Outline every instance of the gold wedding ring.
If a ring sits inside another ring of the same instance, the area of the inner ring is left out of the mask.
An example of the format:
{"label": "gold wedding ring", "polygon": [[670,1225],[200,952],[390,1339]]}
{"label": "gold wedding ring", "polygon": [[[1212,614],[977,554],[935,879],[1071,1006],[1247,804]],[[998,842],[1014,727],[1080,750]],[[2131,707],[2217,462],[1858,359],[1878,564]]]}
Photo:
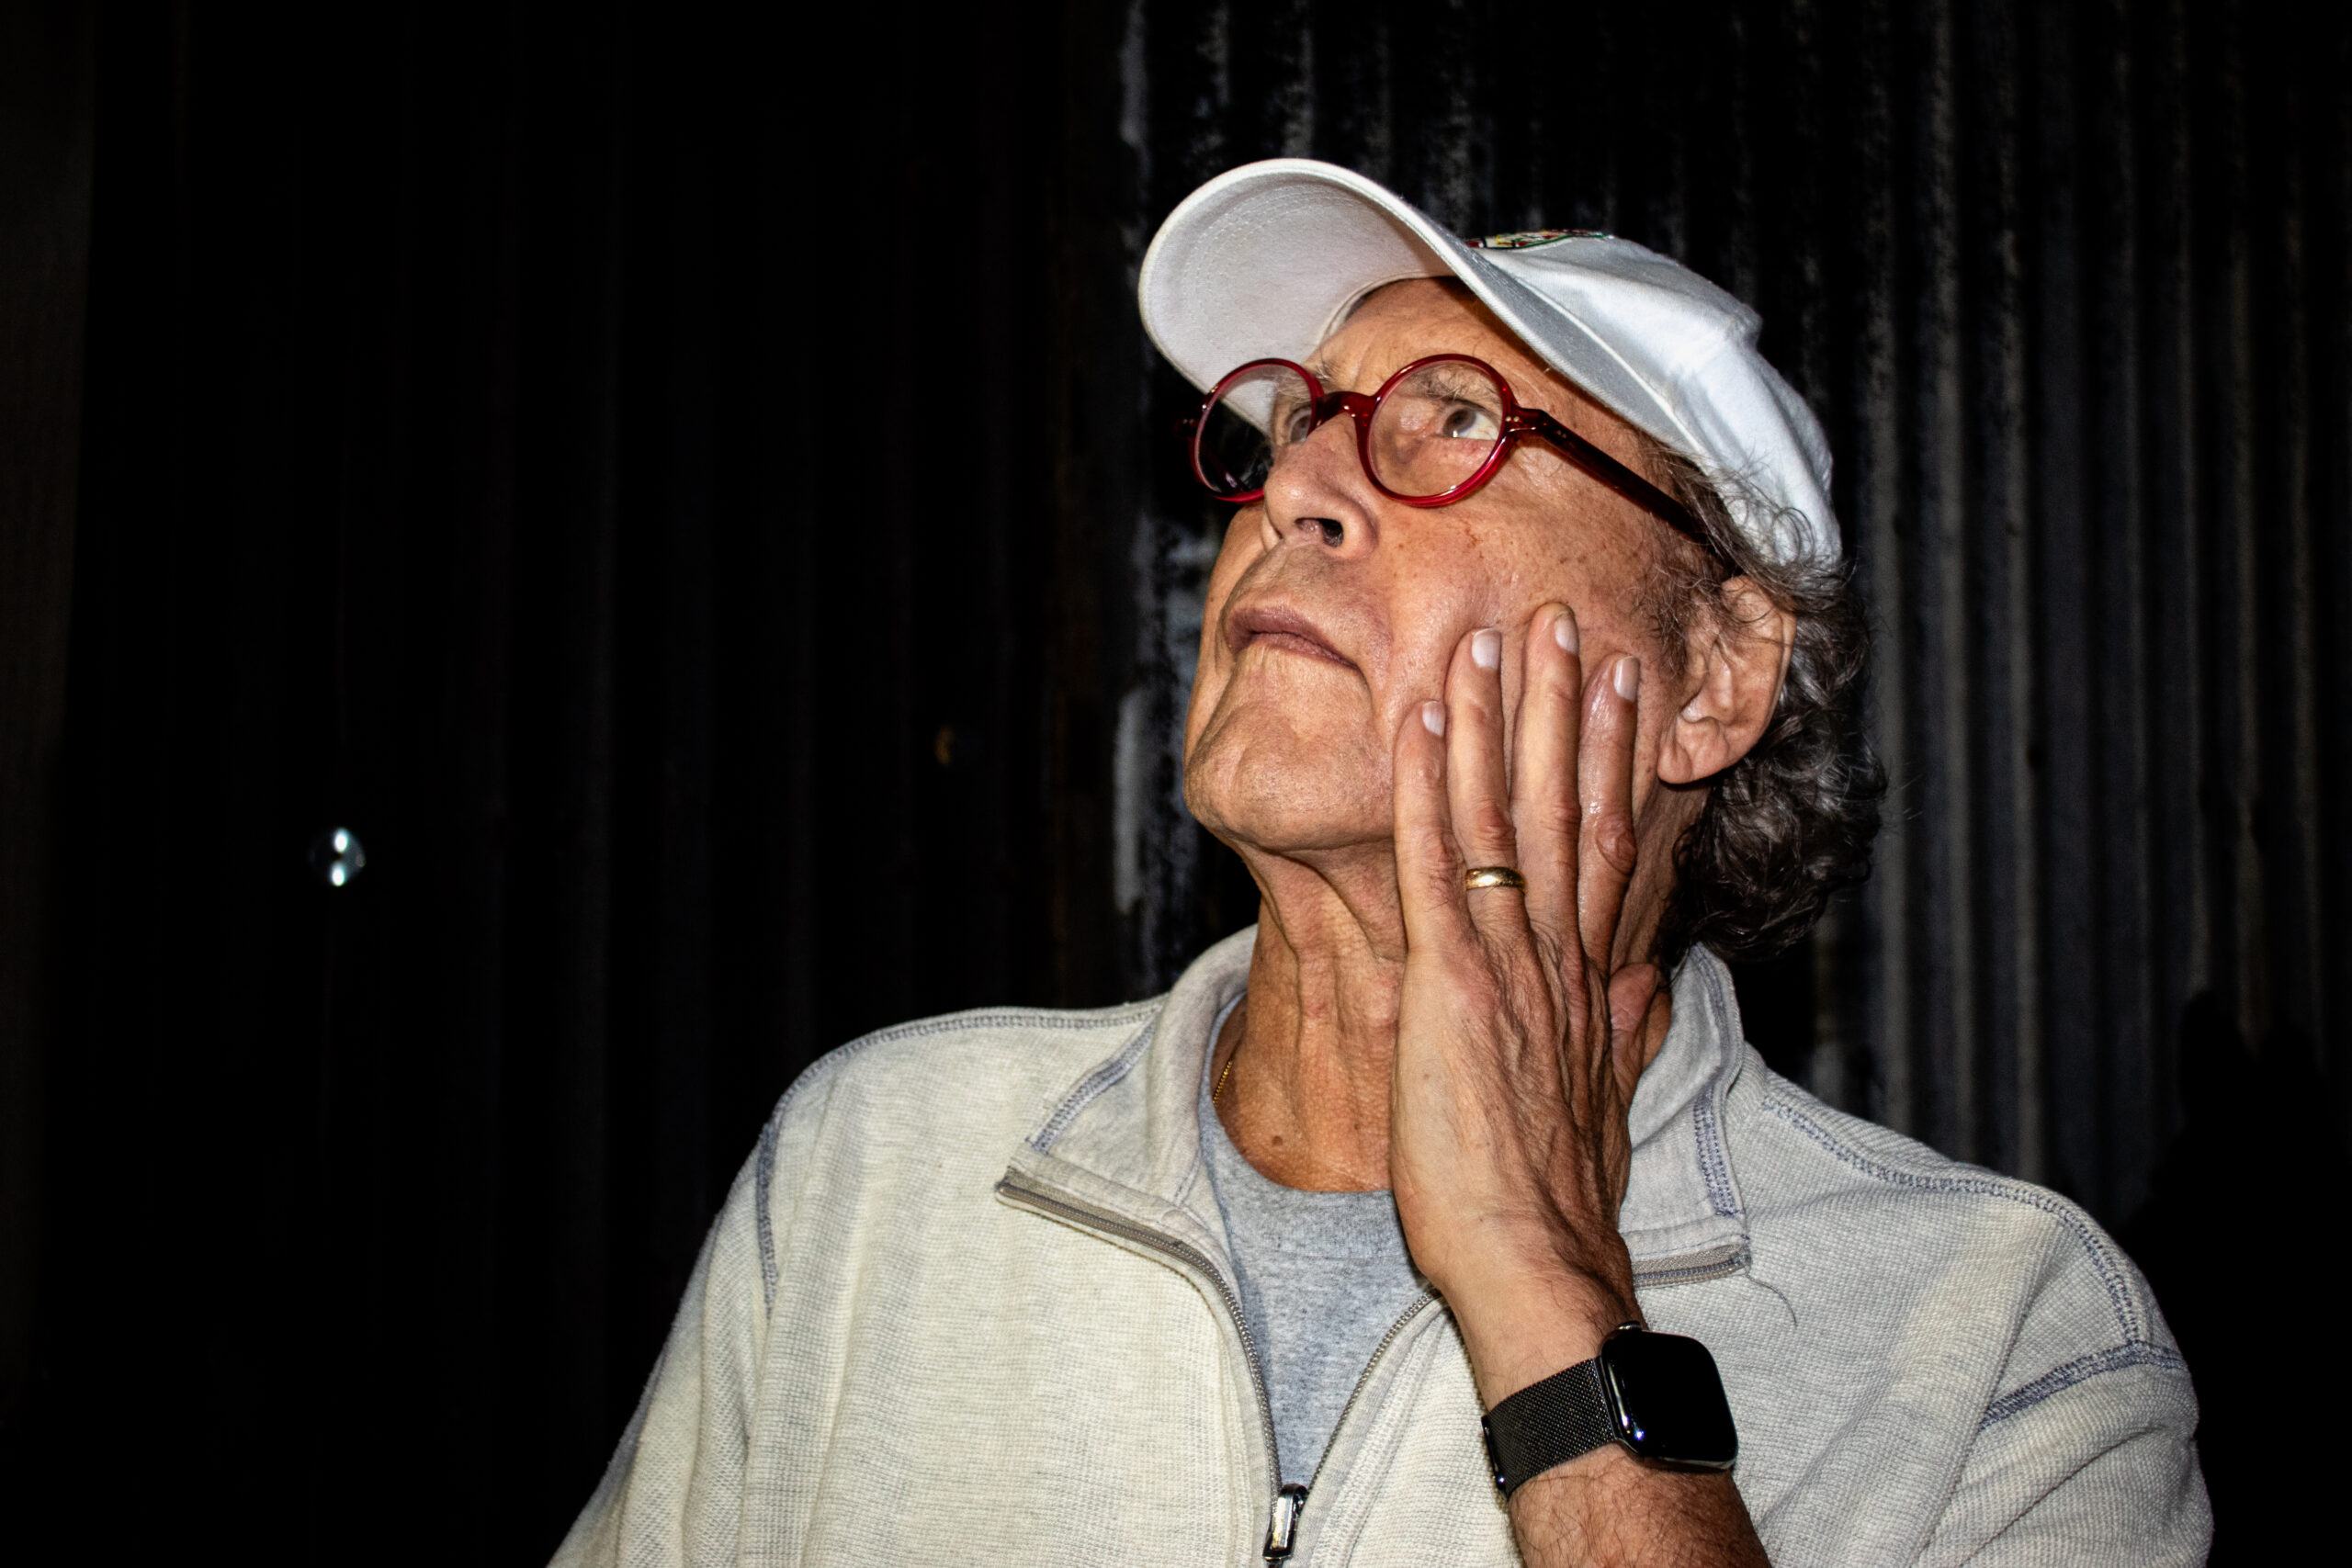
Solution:
{"label": "gold wedding ring", "polygon": [[1468,869],[1464,875],[1464,891],[1491,887],[1506,887],[1524,892],[1527,885],[1523,876],[1514,869],[1507,866],[1487,866]]}

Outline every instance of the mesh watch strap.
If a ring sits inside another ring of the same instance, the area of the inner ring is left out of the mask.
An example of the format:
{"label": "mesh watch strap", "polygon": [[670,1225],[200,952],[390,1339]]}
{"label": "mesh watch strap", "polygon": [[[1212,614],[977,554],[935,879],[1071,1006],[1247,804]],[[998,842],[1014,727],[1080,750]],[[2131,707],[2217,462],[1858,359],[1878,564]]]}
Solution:
{"label": "mesh watch strap", "polygon": [[1482,1423],[1495,1483],[1507,1497],[1530,1479],[1616,1440],[1618,1436],[1600,1360],[1596,1359],[1571,1367],[1517,1392],[1497,1404]]}

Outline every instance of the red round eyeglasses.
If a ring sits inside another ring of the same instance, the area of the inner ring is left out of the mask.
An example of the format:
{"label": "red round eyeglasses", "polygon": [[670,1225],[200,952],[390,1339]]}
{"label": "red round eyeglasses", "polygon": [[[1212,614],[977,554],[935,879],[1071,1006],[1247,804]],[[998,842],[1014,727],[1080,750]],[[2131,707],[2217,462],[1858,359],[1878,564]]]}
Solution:
{"label": "red round eyeglasses", "polygon": [[1519,442],[1532,436],[1544,441],[1583,471],[1713,551],[1704,527],[1686,507],[1542,410],[1521,406],[1498,370],[1467,355],[1442,354],[1417,360],[1397,370],[1373,394],[1326,390],[1314,374],[1295,362],[1273,358],[1250,361],[1229,373],[1208,393],[1187,430],[1193,472],[1214,496],[1242,504],[1261,499],[1275,465],[1328,422],[1345,413],[1354,421],[1358,457],[1374,487],[1391,499],[1417,507],[1440,507],[1464,500],[1492,479]]}

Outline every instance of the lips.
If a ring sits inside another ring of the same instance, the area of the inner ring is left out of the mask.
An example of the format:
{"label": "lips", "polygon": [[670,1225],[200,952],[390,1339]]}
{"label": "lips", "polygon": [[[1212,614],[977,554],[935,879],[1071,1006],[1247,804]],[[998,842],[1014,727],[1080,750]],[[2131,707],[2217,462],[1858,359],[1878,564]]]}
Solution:
{"label": "lips", "polygon": [[1352,669],[1353,662],[1344,658],[1314,623],[1295,609],[1279,605],[1257,605],[1235,609],[1227,618],[1227,638],[1230,649],[1237,656],[1249,647],[1261,644],[1274,651],[1287,652]]}

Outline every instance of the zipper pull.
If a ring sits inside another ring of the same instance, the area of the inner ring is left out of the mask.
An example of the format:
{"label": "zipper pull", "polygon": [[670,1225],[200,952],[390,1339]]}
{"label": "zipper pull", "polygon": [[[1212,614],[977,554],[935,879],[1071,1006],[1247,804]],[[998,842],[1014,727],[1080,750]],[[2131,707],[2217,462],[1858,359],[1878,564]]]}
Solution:
{"label": "zipper pull", "polygon": [[1263,1554],[1267,1562],[1277,1562],[1288,1558],[1292,1553],[1297,1520],[1307,1494],[1306,1485],[1289,1483],[1279,1487],[1271,1503],[1268,1534]]}

